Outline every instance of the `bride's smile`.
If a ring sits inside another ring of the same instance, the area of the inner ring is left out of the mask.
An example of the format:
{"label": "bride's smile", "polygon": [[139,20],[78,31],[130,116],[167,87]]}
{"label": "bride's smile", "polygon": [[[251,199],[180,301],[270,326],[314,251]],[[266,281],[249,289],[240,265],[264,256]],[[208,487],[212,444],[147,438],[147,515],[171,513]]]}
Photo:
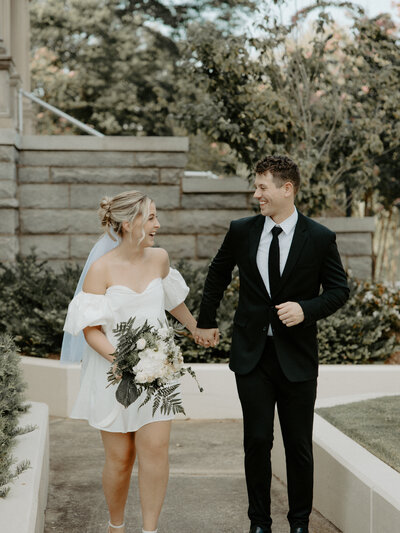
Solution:
{"label": "bride's smile", "polygon": [[156,207],[153,201],[150,206],[148,215],[146,220],[143,224],[143,215],[138,215],[132,224],[125,222],[122,224],[126,234],[130,234],[130,242],[137,243],[137,248],[140,249],[153,246],[156,234],[160,226],[157,216]]}

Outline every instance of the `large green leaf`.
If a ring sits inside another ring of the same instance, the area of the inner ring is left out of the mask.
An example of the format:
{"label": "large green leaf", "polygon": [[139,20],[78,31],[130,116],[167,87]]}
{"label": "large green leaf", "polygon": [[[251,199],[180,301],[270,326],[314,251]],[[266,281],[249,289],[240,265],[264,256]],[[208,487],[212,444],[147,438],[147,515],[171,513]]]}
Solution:
{"label": "large green leaf", "polygon": [[127,408],[139,397],[141,392],[131,377],[123,376],[118,386],[116,393],[116,397],[117,401]]}

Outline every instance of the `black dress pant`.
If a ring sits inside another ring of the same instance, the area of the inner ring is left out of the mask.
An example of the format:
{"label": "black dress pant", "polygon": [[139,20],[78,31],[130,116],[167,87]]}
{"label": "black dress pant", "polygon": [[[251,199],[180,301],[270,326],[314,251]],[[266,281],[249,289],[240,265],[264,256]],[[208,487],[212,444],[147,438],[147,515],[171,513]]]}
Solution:
{"label": "black dress pant", "polygon": [[263,355],[257,367],[245,375],[236,375],[237,386],[243,412],[244,432],[245,470],[249,504],[248,515],[252,525],[257,525],[268,531],[272,523],[270,511],[271,463],[270,456],[273,443],[274,411],[277,404],[286,457],[287,481],[289,505],[288,519],[291,527],[307,527],[312,508],[313,478],[312,432],[317,379],[301,382],[290,382],[283,373],[278,361],[272,336],[268,337]]}

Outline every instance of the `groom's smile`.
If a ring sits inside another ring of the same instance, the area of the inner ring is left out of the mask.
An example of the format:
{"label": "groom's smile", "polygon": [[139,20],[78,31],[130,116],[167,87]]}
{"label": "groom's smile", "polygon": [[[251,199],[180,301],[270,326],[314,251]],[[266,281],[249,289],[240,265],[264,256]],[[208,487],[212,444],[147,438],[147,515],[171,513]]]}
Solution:
{"label": "groom's smile", "polygon": [[281,186],[278,180],[277,182],[268,170],[265,174],[256,174],[254,185],[255,187],[254,198],[259,202],[261,214],[270,217],[278,224],[290,215],[293,210],[292,204],[293,204],[292,196],[293,192],[291,182],[286,182]]}

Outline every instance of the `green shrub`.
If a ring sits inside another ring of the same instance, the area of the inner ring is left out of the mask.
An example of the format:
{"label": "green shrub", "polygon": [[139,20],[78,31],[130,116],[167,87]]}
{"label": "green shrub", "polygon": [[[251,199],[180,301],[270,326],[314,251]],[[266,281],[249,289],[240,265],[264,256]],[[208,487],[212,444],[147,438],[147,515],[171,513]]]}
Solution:
{"label": "green shrub", "polygon": [[351,291],[349,301],[334,314],[319,322],[319,331],[318,336],[320,351],[320,363],[356,364],[377,363],[385,361],[399,347],[400,333],[400,297],[399,290],[391,285],[350,279],[349,283]]}
{"label": "green shrub", "polygon": [[[334,314],[318,323],[319,332],[318,336],[320,352],[319,362],[326,364],[365,364],[386,361],[398,346],[400,322],[400,293],[394,286],[350,279],[349,282],[351,291],[349,301]],[[190,338],[186,337],[183,343],[186,362],[223,362],[228,360],[232,330],[233,315],[237,305],[239,281],[235,275],[225,295],[218,313],[218,321],[221,333],[221,341],[216,349],[205,349],[197,346]],[[200,304],[203,284],[207,271],[207,267],[191,267],[186,263],[181,263],[177,266],[191,289],[186,302],[193,314],[197,317]]]}
{"label": "green shrub", "polygon": [[59,353],[62,340],[63,326],[69,302],[73,296],[80,272],[80,267],[67,265],[58,273],[54,272],[44,261],[39,261],[33,253],[26,257],[18,256],[15,263],[8,265],[0,264],[0,333],[7,333],[13,337],[22,354],[45,357],[50,354]]}
{"label": "green shrub", "polygon": [[12,480],[29,467],[29,461],[23,461],[14,467],[15,461],[12,455],[12,449],[15,443],[15,437],[34,429],[31,425],[24,428],[18,427],[18,420],[21,414],[27,411],[28,407],[24,402],[24,394],[25,384],[23,384],[20,367],[20,359],[15,346],[11,338],[7,335],[0,335],[0,497],[4,498],[8,493],[10,489],[8,485]]}
{"label": "green shrub", "polygon": [[[62,339],[62,330],[69,302],[73,296],[80,272],[80,267],[67,265],[57,274],[44,262],[38,260],[33,254],[25,258],[19,257],[13,266],[0,266],[0,333],[5,332],[13,336],[22,353],[37,356],[59,353]],[[390,357],[398,344],[400,317],[400,300],[399,291],[389,285],[354,280],[350,280],[351,294],[348,302],[333,315],[319,322],[320,363],[370,363],[381,362]],[[186,361],[191,363],[210,362],[228,362],[234,313],[238,303],[239,279],[235,271],[233,279],[225,294],[217,315],[222,340],[217,347],[206,349],[196,345],[189,335],[183,335],[181,341]],[[204,282],[208,269],[207,265],[199,266],[187,261],[179,261],[176,266],[185,279],[190,289],[186,303],[194,316],[198,316]]]}

